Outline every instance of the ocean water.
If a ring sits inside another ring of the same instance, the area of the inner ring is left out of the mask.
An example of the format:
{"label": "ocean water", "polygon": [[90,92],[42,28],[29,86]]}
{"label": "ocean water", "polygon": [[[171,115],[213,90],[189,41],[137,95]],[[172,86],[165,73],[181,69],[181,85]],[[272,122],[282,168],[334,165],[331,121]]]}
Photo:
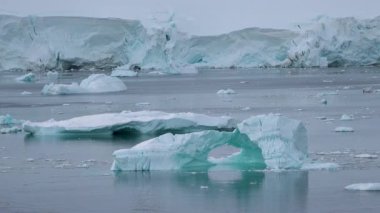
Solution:
{"label": "ocean water", "polygon": [[[110,170],[113,150],[130,147],[148,138],[139,137],[128,139],[121,135],[97,137],[35,137],[23,133],[0,135],[0,212],[213,212],[380,212],[380,192],[354,192],[343,189],[346,185],[362,182],[380,182],[380,159],[355,159],[355,155],[364,153],[380,155],[380,91],[380,68],[335,69],[263,69],[241,70],[204,70],[196,75],[151,76],[144,73],[138,78],[124,78],[128,91],[114,93],[55,96],[44,96],[39,93],[47,80],[43,74],[39,74],[37,83],[18,83],[13,79],[23,73],[0,72],[0,115],[10,114],[15,118],[34,121],[43,121],[53,118],[57,120],[83,115],[126,110],[157,110],[169,112],[194,112],[217,116],[227,115],[240,119],[263,113],[277,113],[303,121],[308,129],[310,158],[325,162],[334,162],[340,164],[340,169],[332,171],[291,171],[279,172],[267,171],[211,170],[198,172],[172,171],[132,172],[115,173]],[[63,83],[77,82],[89,75],[89,72],[76,73],[61,73],[58,82]],[[218,89],[234,89],[237,94],[221,97],[216,94]],[[333,130],[339,126],[348,126],[354,128],[354,133],[337,133]],[[341,114],[351,114],[356,118],[352,121],[340,121]],[[228,153],[228,149],[212,152],[218,156]],[[363,88],[372,87],[373,93],[363,93]],[[33,92],[31,95],[21,95],[23,91]],[[320,103],[321,99],[327,99],[327,105]]]}

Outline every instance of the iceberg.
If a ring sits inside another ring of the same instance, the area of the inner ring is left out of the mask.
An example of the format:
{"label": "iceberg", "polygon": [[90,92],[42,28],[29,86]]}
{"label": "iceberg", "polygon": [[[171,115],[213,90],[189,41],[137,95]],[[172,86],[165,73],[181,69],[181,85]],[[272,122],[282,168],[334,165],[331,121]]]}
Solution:
{"label": "iceberg", "polygon": [[111,76],[114,77],[135,77],[139,74],[137,72],[129,69],[129,66],[123,65],[125,66],[118,67],[112,71]]}
{"label": "iceberg", "polygon": [[92,115],[77,117],[71,119],[59,121],[51,120],[43,122],[24,122],[23,127],[24,131],[36,135],[48,135],[71,134],[105,134],[120,133],[124,132],[128,133],[132,132],[133,133],[157,135],[167,132],[187,132],[211,129],[233,129],[236,125],[235,120],[229,117],[213,117],[205,115],[192,113],[168,113],[157,111],[140,111],[136,112],[124,111],[120,113],[109,113]]}
{"label": "iceberg", "polygon": [[342,121],[350,121],[354,120],[354,116],[353,115],[343,114],[340,119]]}
{"label": "iceberg", "polygon": [[59,84],[51,83],[44,86],[41,92],[45,95],[64,95],[68,94],[89,93],[99,93],[125,91],[127,88],[124,83],[119,79],[115,77],[108,76],[104,74],[91,74],[87,79],[82,80],[80,84],[75,83],[69,84]]}
{"label": "iceberg", "polygon": [[17,133],[22,131],[23,130],[19,127],[15,126],[11,127],[8,127],[0,128],[0,134],[4,134]]}
{"label": "iceberg", "polygon": [[304,24],[295,30],[249,28],[227,33],[221,35],[203,36],[194,36],[178,31],[173,16],[154,28],[146,28],[138,21],[107,18],[63,17],[38,17],[34,16],[22,17],[0,15],[0,70],[88,70],[92,69],[110,71],[117,67],[136,65],[144,70],[153,69],[168,73],[195,73],[197,67],[223,68],[276,67],[335,67],[380,65],[380,47],[380,17],[362,20],[351,18],[335,18],[321,17],[308,24]]}
{"label": "iceberg", "polygon": [[20,124],[23,122],[21,121],[16,119],[11,116],[12,115],[6,114],[8,115],[0,115],[0,125],[15,125]]}
{"label": "iceberg", "polygon": [[248,136],[252,142],[256,143],[261,150],[267,167],[271,169],[283,169],[300,168],[308,156],[307,131],[302,122],[273,114],[261,115],[252,117],[245,120],[238,124],[238,130]]}
{"label": "iceberg", "polygon": [[30,83],[35,81],[36,79],[36,78],[35,74],[30,72],[31,73],[28,73],[19,77],[16,78],[17,81],[24,82],[28,82]]}
{"label": "iceberg", "polygon": [[[194,133],[182,134],[174,135],[170,133],[143,142],[129,149],[118,150],[113,153],[114,161],[112,170],[132,171],[149,170],[173,170],[184,169],[205,168],[217,165],[227,165],[247,169],[263,169],[265,168],[273,170],[286,169],[300,169],[307,158],[307,141],[306,130],[302,123],[298,121],[270,114],[252,117],[238,124],[238,128],[232,132],[218,131],[213,130]],[[229,156],[217,159],[208,156],[211,150],[224,145],[229,145],[240,149],[240,151]]]}
{"label": "iceberg", "polygon": [[22,131],[22,130],[19,126],[21,125],[23,121],[15,119],[10,115],[8,114],[6,115],[0,115],[0,134],[4,134],[15,133]]}
{"label": "iceberg", "polygon": [[233,155],[224,159],[222,164],[235,165],[240,167],[244,165],[249,168],[254,169],[266,168],[260,150],[256,144],[250,142],[248,138],[237,131],[233,132],[222,132],[211,130],[187,134],[181,134],[175,135],[168,133],[139,144],[130,149],[126,149],[118,150],[113,153],[114,161],[111,170],[134,171],[165,170],[194,169],[208,167],[216,164],[207,156],[213,149],[226,144],[232,145],[238,147],[242,147],[242,151],[237,154]]}
{"label": "iceberg", "polygon": [[352,184],[345,187],[346,190],[363,191],[379,191],[380,189],[380,183],[355,183],[357,184]]}

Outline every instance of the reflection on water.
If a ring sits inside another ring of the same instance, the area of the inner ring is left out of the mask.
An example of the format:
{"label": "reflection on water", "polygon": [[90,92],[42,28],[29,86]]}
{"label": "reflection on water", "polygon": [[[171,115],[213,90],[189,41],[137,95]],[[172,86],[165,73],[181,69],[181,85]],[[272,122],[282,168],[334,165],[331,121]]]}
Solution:
{"label": "reflection on water", "polygon": [[240,170],[220,171],[211,171],[206,172],[193,173],[183,172],[134,172],[116,173],[114,185],[117,190],[118,195],[137,201],[130,203],[130,210],[136,211],[143,206],[146,211],[171,212],[261,212],[265,211],[274,212],[305,212],[308,186],[308,172],[283,172],[279,173],[269,172],[239,171]]}

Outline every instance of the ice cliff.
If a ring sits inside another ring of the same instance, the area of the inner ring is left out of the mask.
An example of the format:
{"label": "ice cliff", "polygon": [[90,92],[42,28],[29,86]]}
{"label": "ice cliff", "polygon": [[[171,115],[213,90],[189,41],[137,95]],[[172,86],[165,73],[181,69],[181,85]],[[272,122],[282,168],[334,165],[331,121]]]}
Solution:
{"label": "ice cliff", "polygon": [[333,67],[380,65],[380,17],[367,20],[360,20],[353,18],[320,18],[311,23],[298,26],[297,30],[284,30],[251,28],[214,36],[190,36],[178,31],[173,16],[159,27],[151,28],[146,28],[138,21],[115,19],[87,18],[75,17],[20,17],[0,15],[0,70],[89,70],[93,69],[110,70],[120,66],[135,67],[146,69],[156,69],[164,72],[179,73],[191,64],[200,67]]}

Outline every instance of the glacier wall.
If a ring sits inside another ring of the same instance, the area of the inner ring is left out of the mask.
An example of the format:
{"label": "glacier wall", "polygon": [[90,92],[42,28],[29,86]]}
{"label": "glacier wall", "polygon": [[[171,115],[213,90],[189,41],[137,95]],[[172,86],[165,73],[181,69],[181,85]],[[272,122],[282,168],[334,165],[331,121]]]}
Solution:
{"label": "glacier wall", "polygon": [[380,17],[367,20],[360,20],[353,18],[332,18],[322,17],[308,24],[298,26],[297,30],[284,30],[251,28],[214,36],[192,36],[179,32],[172,17],[160,26],[153,28],[146,28],[139,21],[115,19],[72,17],[21,17],[0,15],[0,70],[31,70],[35,71],[44,70],[111,70],[118,66],[137,65],[144,69],[156,69],[165,72],[181,72],[181,68],[191,65],[199,67],[213,67],[217,68],[230,67],[325,67],[366,66],[380,64]]}

